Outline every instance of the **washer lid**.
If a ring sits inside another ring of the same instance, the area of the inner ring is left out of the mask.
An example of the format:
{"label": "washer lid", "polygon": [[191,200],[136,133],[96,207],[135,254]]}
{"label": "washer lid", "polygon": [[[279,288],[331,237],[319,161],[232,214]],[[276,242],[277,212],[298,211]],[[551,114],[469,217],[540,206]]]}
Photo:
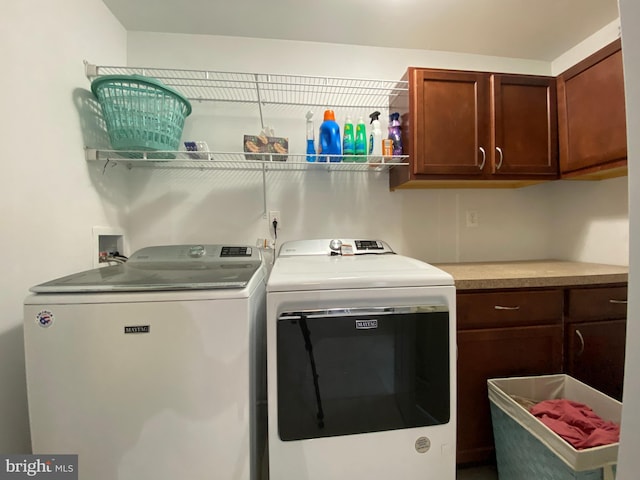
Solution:
{"label": "washer lid", "polygon": [[244,288],[262,265],[262,258],[258,249],[250,246],[196,245],[164,246],[149,247],[136,251],[125,264],[94,269],[59,278],[33,287],[29,290],[36,293],[72,293],[95,292],[138,291],[213,289],[231,289]]}
{"label": "washer lid", "polygon": [[304,256],[278,257],[269,278],[267,286],[267,292],[284,292],[310,290],[320,290],[395,287],[451,286],[455,283],[451,275],[431,265],[412,258],[399,255],[359,255],[345,256],[310,255]]}

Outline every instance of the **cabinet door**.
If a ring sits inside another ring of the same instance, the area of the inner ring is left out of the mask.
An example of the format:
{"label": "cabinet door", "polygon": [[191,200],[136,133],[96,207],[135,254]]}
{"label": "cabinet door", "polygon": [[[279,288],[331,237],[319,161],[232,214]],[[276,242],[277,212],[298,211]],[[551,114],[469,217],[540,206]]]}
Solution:
{"label": "cabinet door", "polygon": [[490,378],[560,373],[562,366],[562,325],[552,325],[550,326],[538,326],[458,331],[457,337],[458,344],[457,413],[458,417],[457,430],[457,460],[459,464],[490,460],[493,454],[494,446],[486,380]]}
{"label": "cabinet door", "polygon": [[482,174],[486,163],[486,154],[488,147],[488,125],[487,104],[488,76],[482,73],[413,69],[410,81],[413,95],[411,108],[413,119],[410,141],[414,143],[410,150],[412,158],[414,174],[445,174],[462,175],[473,178]]}
{"label": "cabinet door", "polygon": [[626,330],[626,320],[610,320],[604,321],[569,324],[567,331],[567,373],[577,379],[616,399],[621,400],[623,388]]}
{"label": "cabinet door", "polygon": [[580,171],[588,172],[604,168],[626,166],[626,126],[624,86],[621,44],[618,40],[558,76],[558,106],[561,173],[570,175]]}
{"label": "cabinet door", "polygon": [[557,107],[555,79],[548,77],[539,77],[512,75],[491,75],[491,137],[492,141],[490,153],[493,174],[522,174],[538,176],[556,176],[558,172],[557,121]]}

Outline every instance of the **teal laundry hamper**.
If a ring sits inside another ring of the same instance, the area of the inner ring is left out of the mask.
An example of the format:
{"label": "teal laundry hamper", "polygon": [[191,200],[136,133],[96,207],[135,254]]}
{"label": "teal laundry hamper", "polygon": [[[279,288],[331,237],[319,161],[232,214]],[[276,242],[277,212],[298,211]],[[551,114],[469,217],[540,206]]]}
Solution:
{"label": "teal laundry hamper", "polygon": [[620,423],[622,404],[615,400],[567,375],[546,375],[546,376],[491,379],[487,381],[496,451],[499,480],[614,480],[618,450],[618,443],[580,450],[576,449],[532,415],[519,401],[525,399],[536,402],[558,398],[565,398],[588,405],[603,419]]}
{"label": "teal laundry hamper", "polygon": [[[156,79],[139,75],[107,75],[96,78],[91,84],[91,88],[101,106],[111,145],[115,150],[123,150],[135,152],[178,151],[186,118],[192,111],[191,105],[186,97]],[[172,158],[176,155],[164,153],[152,155],[155,158]],[[143,156],[132,154],[134,158]]]}

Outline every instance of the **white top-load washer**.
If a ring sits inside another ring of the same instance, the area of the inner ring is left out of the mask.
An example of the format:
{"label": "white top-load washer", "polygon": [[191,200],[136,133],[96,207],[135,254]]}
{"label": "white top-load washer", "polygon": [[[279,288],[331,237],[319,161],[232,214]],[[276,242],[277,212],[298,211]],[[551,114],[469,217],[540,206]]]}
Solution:
{"label": "white top-load washer", "polygon": [[354,479],[453,480],[455,476],[456,390],[455,289],[452,277],[444,271],[418,260],[395,254],[385,242],[377,240],[327,239],[289,242],[282,245],[267,284],[267,335],[269,454],[271,478],[279,480],[350,480]]}
{"label": "white top-load washer", "polygon": [[266,270],[260,252],[254,247],[231,245],[179,245],[142,248],[125,263],[80,273],[35,286],[25,301],[24,326],[28,396],[33,453],[78,454],[80,480],[200,479],[257,480],[259,456],[264,451],[266,435],[266,392],[264,336]]}

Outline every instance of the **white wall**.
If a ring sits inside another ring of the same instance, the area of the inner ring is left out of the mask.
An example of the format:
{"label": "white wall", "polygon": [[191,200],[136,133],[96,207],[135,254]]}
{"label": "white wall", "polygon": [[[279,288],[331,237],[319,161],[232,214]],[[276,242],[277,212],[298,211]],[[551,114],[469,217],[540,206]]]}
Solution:
{"label": "white wall", "polygon": [[617,19],[604,27],[570,49],[551,63],[551,74],[555,76],[559,75],[569,68],[576,64],[586,57],[600,49],[603,46],[612,42],[620,36],[620,19]]}
{"label": "white wall", "polygon": [[3,105],[0,120],[0,143],[3,147],[0,198],[2,211],[0,249],[5,256],[0,286],[0,453],[30,452],[26,397],[22,327],[22,302],[30,286],[61,275],[92,267],[91,251],[92,225],[118,226],[123,212],[121,199],[111,200],[111,193],[100,192],[100,179],[89,174],[83,152],[83,132],[92,133],[91,116],[83,113],[88,85],[84,72],[83,60],[121,63],[126,61],[126,33],[100,0],[21,0],[17,2],[4,2],[0,19],[0,62],[3,66],[0,84]]}
{"label": "white wall", "polygon": [[623,265],[628,265],[629,252],[628,177],[622,177],[600,181],[562,181],[554,183],[550,198],[552,217],[552,242],[550,252],[551,257],[577,261]]}
{"label": "white wall", "polygon": [[625,84],[628,142],[629,175],[630,233],[631,245],[637,245],[630,249],[627,335],[625,369],[625,386],[623,398],[623,408],[621,438],[621,444],[619,452],[618,480],[636,480],[640,469],[640,458],[637,453],[640,442],[640,415],[638,407],[640,402],[640,255],[637,247],[640,241],[640,159],[640,137],[630,132],[640,132],[640,4],[635,0],[619,0],[622,28],[623,59],[625,72]]}
{"label": "white wall", "polygon": [[[267,175],[267,210],[280,210],[283,221],[279,239],[344,236],[370,236],[387,239],[397,251],[431,262],[531,259],[552,257],[626,265],[626,201],[620,189],[625,182],[612,180],[577,186],[560,182],[512,190],[433,190],[388,192],[385,174],[379,178],[360,174],[313,172],[291,172]],[[128,53],[129,65],[229,71],[318,75],[398,80],[408,65],[518,73],[550,74],[552,65],[542,62],[441,52],[228,37],[129,32]],[[188,241],[227,241],[250,242],[269,235],[267,222],[263,219],[262,180],[259,174],[231,172],[197,173],[172,173],[143,171],[133,173],[130,242],[134,248],[153,243],[170,243]],[[187,120],[184,138],[207,141],[214,151],[241,151],[243,134],[257,133],[261,128],[256,107],[195,104],[193,116]],[[276,127],[276,134],[290,138],[290,152],[304,152],[304,108],[290,112],[265,108],[265,123]],[[556,64],[584,57],[616,37],[616,21],[575,48]],[[475,228],[466,227],[466,211],[477,210],[481,225]],[[368,112],[336,112],[340,123],[346,114],[368,116]],[[611,199],[598,206],[596,200],[600,197]],[[585,202],[598,208],[580,208]]]}
{"label": "white wall", "polygon": [[[628,265],[629,251],[628,186],[627,177],[594,182],[566,181],[556,182],[551,192],[552,212],[552,241],[550,253],[552,257],[570,260],[621,265]],[[558,75],[580,61],[616,39],[620,36],[620,21],[618,18],[553,61],[551,67],[552,75]]]}

